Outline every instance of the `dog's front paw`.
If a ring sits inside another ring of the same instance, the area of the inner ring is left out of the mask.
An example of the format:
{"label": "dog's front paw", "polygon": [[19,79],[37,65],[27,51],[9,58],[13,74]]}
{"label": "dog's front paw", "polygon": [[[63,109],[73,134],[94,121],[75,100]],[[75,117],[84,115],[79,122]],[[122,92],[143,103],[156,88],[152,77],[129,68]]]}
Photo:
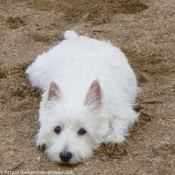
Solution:
{"label": "dog's front paw", "polygon": [[37,144],[36,144],[38,149],[42,151],[44,154],[44,152],[47,147],[46,141],[42,139],[37,139]]}
{"label": "dog's front paw", "polygon": [[38,149],[44,153],[47,147],[47,145],[45,144],[43,145],[41,145],[37,146]]}
{"label": "dog's front paw", "polygon": [[106,143],[111,143],[115,144],[116,143],[120,143],[124,141],[125,139],[126,138],[121,135],[117,134],[113,132],[111,133],[109,133],[111,134],[107,136],[104,142],[104,143],[108,144]]}

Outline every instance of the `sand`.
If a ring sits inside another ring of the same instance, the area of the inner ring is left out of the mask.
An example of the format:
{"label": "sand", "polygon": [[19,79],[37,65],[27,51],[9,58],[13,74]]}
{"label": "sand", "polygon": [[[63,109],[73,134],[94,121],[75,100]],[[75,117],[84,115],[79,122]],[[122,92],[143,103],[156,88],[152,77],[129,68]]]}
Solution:
{"label": "sand", "polygon": [[[87,175],[103,174],[112,175],[175,175],[175,63],[175,4],[174,0],[110,0],[66,0],[0,0],[0,131],[0,174],[5,174],[5,170],[12,170],[17,173],[32,173],[39,174],[41,173],[50,174],[46,171],[52,171],[51,174],[58,173],[62,174]],[[80,34],[103,40],[110,40],[114,45],[119,47],[126,55],[138,78],[138,83],[142,91],[138,96],[137,101],[138,105],[136,110],[140,112],[139,122],[134,127],[124,143],[112,147],[112,145],[102,145],[94,154],[93,158],[77,165],[71,166],[64,166],[49,161],[47,157],[36,148],[35,139],[38,129],[38,110],[40,99],[40,91],[31,87],[25,76],[25,70],[30,63],[35,59],[37,55],[47,51],[53,46],[59,43],[63,38],[63,34],[65,30],[74,30]]]}

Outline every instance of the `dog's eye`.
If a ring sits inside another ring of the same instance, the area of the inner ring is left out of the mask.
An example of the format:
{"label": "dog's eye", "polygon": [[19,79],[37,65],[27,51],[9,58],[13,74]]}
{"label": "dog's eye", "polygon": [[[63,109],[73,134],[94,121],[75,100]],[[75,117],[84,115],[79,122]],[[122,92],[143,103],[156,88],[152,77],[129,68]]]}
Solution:
{"label": "dog's eye", "polygon": [[54,130],[55,133],[58,134],[61,132],[61,127],[59,126],[57,126]]}
{"label": "dog's eye", "polygon": [[82,128],[78,131],[78,135],[84,135],[86,132],[87,131],[83,128]]}

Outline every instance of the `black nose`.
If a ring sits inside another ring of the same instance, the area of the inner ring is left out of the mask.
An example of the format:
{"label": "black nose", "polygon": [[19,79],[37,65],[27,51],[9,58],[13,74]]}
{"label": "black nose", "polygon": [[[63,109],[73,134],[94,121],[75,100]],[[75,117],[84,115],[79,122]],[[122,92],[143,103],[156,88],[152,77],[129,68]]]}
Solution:
{"label": "black nose", "polygon": [[61,152],[60,155],[61,160],[65,162],[68,162],[72,157],[72,153],[70,152]]}

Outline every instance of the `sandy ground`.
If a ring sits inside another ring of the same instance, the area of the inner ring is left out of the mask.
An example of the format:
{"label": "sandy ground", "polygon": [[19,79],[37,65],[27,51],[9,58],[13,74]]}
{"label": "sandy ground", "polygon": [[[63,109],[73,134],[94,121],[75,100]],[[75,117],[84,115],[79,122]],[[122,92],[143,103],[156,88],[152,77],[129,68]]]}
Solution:
{"label": "sandy ground", "polygon": [[[46,175],[48,171],[54,171],[50,174],[58,173],[62,174],[89,175],[101,174],[116,175],[175,175],[175,62],[175,4],[174,0],[90,0],[24,0],[0,0],[0,174],[5,174],[5,170],[10,170],[25,172],[30,172],[34,171],[38,175],[42,170]],[[36,148],[35,143],[35,138],[38,128],[38,109],[40,98],[40,92],[32,88],[26,78],[24,73],[26,68],[35,58],[39,54],[47,50],[62,40],[62,35],[65,30],[74,30],[80,34],[87,35],[94,38],[110,40],[115,45],[121,48],[128,58],[130,63],[137,75],[139,85],[142,90],[137,99],[138,104],[137,109],[141,113],[139,121],[132,130],[126,142],[113,147],[102,145],[95,153],[93,158],[83,163],[73,166],[62,166],[49,161],[47,157]],[[22,162],[24,162],[19,167],[15,167]]]}

